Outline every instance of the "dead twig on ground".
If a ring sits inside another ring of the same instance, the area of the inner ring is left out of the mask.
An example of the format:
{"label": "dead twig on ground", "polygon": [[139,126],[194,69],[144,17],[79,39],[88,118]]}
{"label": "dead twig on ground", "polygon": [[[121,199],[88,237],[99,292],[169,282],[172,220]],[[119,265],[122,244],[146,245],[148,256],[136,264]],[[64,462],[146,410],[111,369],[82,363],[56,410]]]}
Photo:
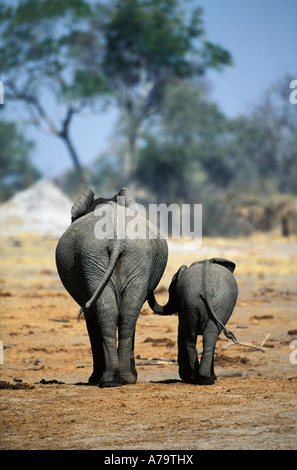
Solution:
{"label": "dead twig on ground", "polygon": [[223,348],[223,350],[225,350],[229,347],[233,345],[234,347],[234,345],[247,347],[253,350],[259,350],[263,352],[265,352],[264,348],[264,344],[265,344],[270,335],[270,333],[268,333],[262,342],[260,346],[257,346],[249,343],[241,342],[237,342],[237,344],[233,343],[232,341],[226,344]]}

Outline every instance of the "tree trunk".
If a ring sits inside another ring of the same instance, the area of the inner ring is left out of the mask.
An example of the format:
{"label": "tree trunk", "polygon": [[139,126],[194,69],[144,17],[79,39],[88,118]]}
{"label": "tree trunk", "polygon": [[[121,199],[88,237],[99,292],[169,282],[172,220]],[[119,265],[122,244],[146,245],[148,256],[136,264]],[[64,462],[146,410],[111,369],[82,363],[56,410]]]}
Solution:
{"label": "tree trunk", "polygon": [[76,172],[79,178],[80,183],[83,185],[87,184],[86,183],[83,170],[81,165],[79,159],[78,155],[67,133],[65,136],[61,136],[67,149],[69,153],[74,166]]}
{"label": "tree trunk", "polygon": [[86,182],[85,179],[82,167],[80,163],[78,155],[73,145],[69,136],[69,127],[74,111],[70,105],[67,111],[65,118],[62,125],[62,129],[57,134],[63,141],[69,153],[73,163],[76,172],[79,178],[81,185],[84,186]]}

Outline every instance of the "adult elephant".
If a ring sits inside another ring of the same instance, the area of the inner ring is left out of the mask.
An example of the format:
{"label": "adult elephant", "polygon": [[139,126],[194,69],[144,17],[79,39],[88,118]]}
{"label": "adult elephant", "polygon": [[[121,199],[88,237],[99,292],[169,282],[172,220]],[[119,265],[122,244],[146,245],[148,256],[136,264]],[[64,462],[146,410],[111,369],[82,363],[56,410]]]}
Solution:
{"label": "adult elephant", "polygon": [[[80,313],[84,312],[93,355],[93,372],[88,382],[104,387],[135,383],[137,379],[134,357],[134,339],[136,322],[143,304],[157,286],[166,266],[168,254],[167,241],[160,236],[159,230],[137,211],[137,206],[129,191],[125,188],[111,199],[94,199],[94,193],[90,190],[85,190],[72,209],[72,222],[59,240],[56,250],[56,262],[59,275],[64,286],[69,293],[81,307]],[[137,237],[132,229],[134,220],[137,220],[137,233],[143,235]],[[130,234],[126,234],[130,225]]]}
{"label": "adult elephant", "polygon": [[[156,314],[169,315],[178,312],[179,317],[178,334],[178,360],[180,377],[184,380],[197,383],[201,385],[209,385],[214,383],[216,378],[214,371],[214,351],[219,334],[223,330],[225,335],[236,343],[236,337],[224,327],[234,308],[237,299],[238,289],[233,273],[236,264],[231,261],[219,257],[193,263],[188,269],[185,265],[181,266],[173,278],[169,288],[169,300],[165,306],[159,306],[152,292],[148,299],[149,305]],[[198,360],[196,347],[197,335],[203,335],[203,351],[200,365]]]}

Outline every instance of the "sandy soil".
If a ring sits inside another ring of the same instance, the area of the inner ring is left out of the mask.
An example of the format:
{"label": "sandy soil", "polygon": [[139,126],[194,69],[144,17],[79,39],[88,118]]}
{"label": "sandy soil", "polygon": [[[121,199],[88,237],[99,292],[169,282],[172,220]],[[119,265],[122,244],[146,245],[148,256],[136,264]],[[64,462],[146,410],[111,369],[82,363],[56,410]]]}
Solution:
{"label": "sandy soil", "polygon": [[177,316],[161,317],[153,314],[145,303],[137,325],[136,346],[138,381],[135,385],[106,389],[85,385],[93,367],[85,322],[76,320],[77,306],[63,288],[57,275],[54,260],[55,240],[26,235],[2,240],[1,263],[1,337],[4,347],[4,360],[1,366],[1,449],[32,450],[144,449],[148,450],[217,449],[296,449],[297,439],[296,419],[297,363],[297,313],[297,239],[258,236],[248,239],[205,239],[200,250],[193,250],[192,244],[171,243],[169,263],[156,296],[161,303],[167,300],[167,288],[172,276],[180,265],[209,257],[220,256],[233,260],[237,265],[235,275],[239,285],[239,299],[228,325],[240,341],[259,347],[264,340],[263,350],[234,345],[226,348],[228,341],[222,334],[217,344],[215,368],[218,379],[214,386],[198,386],[181,382],[178,375],[176,334],[177,330]]}

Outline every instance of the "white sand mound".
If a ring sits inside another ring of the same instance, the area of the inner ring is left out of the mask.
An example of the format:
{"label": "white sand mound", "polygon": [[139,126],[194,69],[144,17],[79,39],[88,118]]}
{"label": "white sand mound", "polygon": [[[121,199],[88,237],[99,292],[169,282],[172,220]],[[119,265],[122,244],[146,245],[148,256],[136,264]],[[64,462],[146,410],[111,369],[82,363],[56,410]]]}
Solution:
{"label": "white sand mound", "polygon": [[70,225],[71,219],[71,208],[73,203],[51,180],[42,179],[32,186],[16,194],[8,201],[0,206],[0,214],[1,236],[25,233],[38,234],[53,237],[61,236],[65,229]]}

